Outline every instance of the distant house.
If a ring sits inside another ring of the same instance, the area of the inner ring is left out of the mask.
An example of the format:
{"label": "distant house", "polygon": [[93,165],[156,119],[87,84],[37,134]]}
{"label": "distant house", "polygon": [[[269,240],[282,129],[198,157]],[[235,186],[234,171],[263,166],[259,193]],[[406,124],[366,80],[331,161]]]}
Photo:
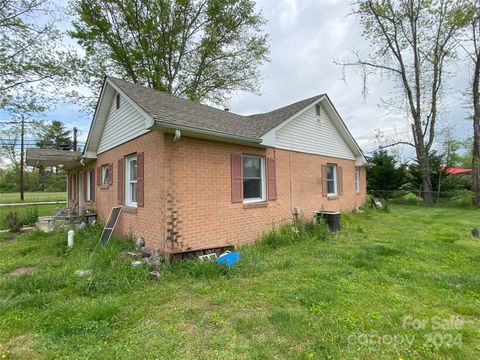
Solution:
{"label": "distant house", "polygon": [[[58,154],[54,161],[62,164],[68,171],[68,205],[80,213],[88,208],[95,209],[100,219],[106,221],[113,206],[124,206],[116,229],[120,233],[144,238],[148,247],[158,249],[166,253],[237,245],[252,242],[264,232],[293,218],[296,212],[309,219],[318,210],[334,210],[347,211],[364,204],[366,197],[365,158],[327,95],[320,95],[262,114],[243,116],[203,105],[108,76],[106,76],[83,153],[69,153],[68,157]],[[37,153],[27,159],[29,164],[51,166]]]}

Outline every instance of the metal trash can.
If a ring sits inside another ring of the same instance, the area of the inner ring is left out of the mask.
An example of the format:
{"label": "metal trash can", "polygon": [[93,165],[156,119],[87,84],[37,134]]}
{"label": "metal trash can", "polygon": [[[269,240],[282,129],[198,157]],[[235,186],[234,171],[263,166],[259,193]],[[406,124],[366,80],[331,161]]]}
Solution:
{"label": "metal trash can", "polygon": [[324,221],[328,226],[330,231],[332,232],[336,232],[340,230],[341,229],[340,216],[340,212],[324,211],[320,211],[322,212],[317,212],[317,221]]}

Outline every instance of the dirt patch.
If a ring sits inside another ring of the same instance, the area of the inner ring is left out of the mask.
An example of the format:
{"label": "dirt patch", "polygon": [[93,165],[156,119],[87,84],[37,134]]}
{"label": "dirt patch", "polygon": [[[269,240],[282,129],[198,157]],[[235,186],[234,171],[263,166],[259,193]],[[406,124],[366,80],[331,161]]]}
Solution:
{"label": "dirt patch", "polygon": [[36,269],[33,267],[20,267],[8,273],[8,275],[13,276],[29,275],[33,273]]}

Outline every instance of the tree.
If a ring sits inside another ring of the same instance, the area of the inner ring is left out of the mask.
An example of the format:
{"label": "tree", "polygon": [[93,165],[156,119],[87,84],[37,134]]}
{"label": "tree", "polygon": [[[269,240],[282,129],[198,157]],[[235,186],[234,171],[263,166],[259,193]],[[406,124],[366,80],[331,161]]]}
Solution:
{"label": "tree", "polygon": [[75,52],[62,44],[62,35],[55,26],[57,18],[53,17],[54,11],[51,7],[51,3],[47,0],[0,0],[0,108],[4,107],[12,101],[17,101],[16,97],[25,95],[26,93],[35,94],[37,99],[43,96],[53,98],[53,91],[65,91],[66,85],[76,78],[78,67],[81,63],[77,58]]}
{"label": "tree", "polygon": [[260,74],[258,67],[266,61],[268,52],[267,37],[262,31],[265,22],[259,13],[255,12],[253,0],[129,0],[121,1],[99,0],[73,0],[73,5],[77,18],[73,23],[74,29],[71,34],[85,50],[94,76],[101,74],[107,69],[110,73],[139,84],[195,101],[209,101],[220,104],[226,100],[228,93],[235,90],[257,91]]}
{"label": "tree", "polygon": [[394,196],[396,191],[401,189],[401,187],[406,183],[406,168],[404,164],[398,164],[394,156],[388,154],[386,150],[375,151],[372,157],[368,159],[370,164],[372,165],[367,171],[367,185],[368,189],[379,196],[386,198]]}
{"label": "tree", "polygon": [[473,202],[475,204],[480,204],[480,0],[473,0],[471,3],[471,20],[468,33],[467,42],[471,45],[469,48],[462,46],[462,47],[466,52],[471,62],[473,68],[473,72],[470,90],[471,99],[473,107],[473,114],[472,118],[473,130],[472,159],[471,165],[472,167],[472,180]]}
{"label": "tree", "polygon": [[39,139],[36,144],[38,148],[59,149],[65,150],[69,150],[73,149],[73,143],[71,137],[71,131],[65,128],[63,122],[55,120],[50,123],[43,125],[43,131],[42,131]]}
{"label": "tree", "polygon": [[454,57],[456,44],[453,37],[468,23],[468,15],[463,7],[464,1],[437,0],[360,0],[354,11],[364,29],[363,36],[367,39],[374,50],[369,57],[362,58],[357,52],[355,62],[336,62],[344,67],[349,66],[359,67],[363,70],[364,86],[364,95],[368,91],[366,81],[369,74],[388,75],[399,84],[401,101],[390,101],[391,106],[398,104],[405,104],[405,109],[411,120],[413,142],[403,142],[414,147],[422,179],[422,194],[426,202],[433,201],[429,157],[435,137],[439,103],[446,75],[444,70],[447,62]]}

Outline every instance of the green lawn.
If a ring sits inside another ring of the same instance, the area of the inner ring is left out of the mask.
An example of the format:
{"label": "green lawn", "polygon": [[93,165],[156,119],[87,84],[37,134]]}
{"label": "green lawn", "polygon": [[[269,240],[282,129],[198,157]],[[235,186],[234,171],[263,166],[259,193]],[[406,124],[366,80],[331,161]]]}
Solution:
{"label": "green lawn", "polygon": [[[322,228],[296,234],[286,229],[282,234],[271,235],[257,245],[240,248],[243,260],[230,270],[208,263],[186,262],[172,266],[162,265],[160,281],[146,281],[147,267],[130,267],[130,259],[118,254],[130,248],[128,242],[115,240],[105,249],[96,245],[101,228],[88,229],[76,235],[74,249],[67,252],[65,232],[23,235],[13,239],[6,233],[0,243],[0,357],[20,359],[40,358],[103,359],[260,359],[400,359],[440,358],[473,359],[480,357],[480,240],[470,237],[470,228],[480,225],[479,212],[474,210],[391,205],[390,212],[370,212],[342,217],[343,228],[340,234],[324,239]],[[7,273],[24,265],[37,269],[33,274],[13,277]],[[74,270],[92,268],[91,276],[79,278],[74,275]]]}
{"label": "green lawn", "polygon": [[[66,192],[26,192],[24,198],[25,198],[24,202],[31,202],[52,201],[66,201]],[[0,204],[7,203],[20,203],[20,193],[0,193]]]}

